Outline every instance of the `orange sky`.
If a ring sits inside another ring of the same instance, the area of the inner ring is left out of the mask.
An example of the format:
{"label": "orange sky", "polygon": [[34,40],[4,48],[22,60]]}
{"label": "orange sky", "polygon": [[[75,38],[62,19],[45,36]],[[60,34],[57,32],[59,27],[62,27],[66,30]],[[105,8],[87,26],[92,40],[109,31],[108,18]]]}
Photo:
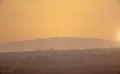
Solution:
{"label": "orange sky", "polygon": [[118,0],[2,0],[0,4],[0,43],[3,42],[13,41],[20,40],[27,40],[37,38],[42,38],[55,37],[55,33],[57,26],[58,28],[59,36],[68,37],[79,37],[96,38],[112,40],[116,40],[118,32],[120,35],[120,1]]}

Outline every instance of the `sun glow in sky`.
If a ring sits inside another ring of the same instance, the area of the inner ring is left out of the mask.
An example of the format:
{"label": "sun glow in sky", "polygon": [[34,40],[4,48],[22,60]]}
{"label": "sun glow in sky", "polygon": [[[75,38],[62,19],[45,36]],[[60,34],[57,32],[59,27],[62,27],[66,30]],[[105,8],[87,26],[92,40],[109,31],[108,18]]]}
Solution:
{"label": "sun glow in sky", "polygon": [[58,28],[58,32],[59,36],[64,37],[79,37],[96,38],[112,40],[117,40],[115,35],[120,28],[120,18],[120,4],[119,0],[2,0],[0,4],[0,42],[4,42],[11,41],[31,39],[38,38],[44,38],[55,37],[56,33],[56,28]]}
{"label": "sun glow in sky", "polygon": [[120,34],[119,32],[117,37],[118,41],[120,41]]}

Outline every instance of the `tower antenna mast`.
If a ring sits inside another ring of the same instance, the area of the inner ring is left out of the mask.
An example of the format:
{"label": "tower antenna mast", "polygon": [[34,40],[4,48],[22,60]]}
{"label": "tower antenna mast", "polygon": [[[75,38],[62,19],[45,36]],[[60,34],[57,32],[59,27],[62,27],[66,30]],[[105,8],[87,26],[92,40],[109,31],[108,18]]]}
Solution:
{"label": "tower antenna mast", "polygon": [[58,28],[56,28],[56,40],[58,37]]}
{"label": "tower antenna mast", "polygon": [[56,31],[56,40],[58,37],[58,26],[57,24]]}

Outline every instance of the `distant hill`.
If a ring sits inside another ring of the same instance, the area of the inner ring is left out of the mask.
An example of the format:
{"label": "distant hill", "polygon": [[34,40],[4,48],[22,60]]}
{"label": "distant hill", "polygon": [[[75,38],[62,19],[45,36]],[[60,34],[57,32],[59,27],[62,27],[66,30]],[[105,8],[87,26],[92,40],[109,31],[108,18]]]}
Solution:
{"label": "distant hill", "polygon": [[41,38],[37,39],[30,40],[24,41],[20,41],[12,42],[1,44],[0,45],[0,51],[3,52],[1,51],[5,52],[8,51],[6,52],[11,51],[26,51],[41,50],[54,49],[58,49],[59,51],[59,49],[63,50],[68,49],[83,49],[98,48],[105,48],[114,47],[118,47],[120,44],[120,43],[112,41],[105,40],[92,38],[81,38],[65,37],[58,37],[60,38],[56,38],[40,39]]}

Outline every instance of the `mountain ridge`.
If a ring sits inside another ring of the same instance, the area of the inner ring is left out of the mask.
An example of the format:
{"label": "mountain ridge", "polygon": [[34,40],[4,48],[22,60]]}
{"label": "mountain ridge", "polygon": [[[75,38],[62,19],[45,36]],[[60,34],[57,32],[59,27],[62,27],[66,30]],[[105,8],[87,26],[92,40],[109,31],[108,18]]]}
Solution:
{"label": "mountain ridge", "polygon": [[67,37],[60,37],[56,38],[55,37],[51,38],[39,38],[30,40],[20,41],[10,42],[2,44],[0,44],[0,51],[6,52],[7,51],[22,51],[26,50],[24,51],[39,50],[44,50],[51,49],[51,48],[60,50],[61,48],[61,50],[70,49],[83,49],[96,48],[100,47],[102,48],[117,47],[120,45],[120,43],[118,42],[111,41],[107,40],[92,38],[83,38]]}

